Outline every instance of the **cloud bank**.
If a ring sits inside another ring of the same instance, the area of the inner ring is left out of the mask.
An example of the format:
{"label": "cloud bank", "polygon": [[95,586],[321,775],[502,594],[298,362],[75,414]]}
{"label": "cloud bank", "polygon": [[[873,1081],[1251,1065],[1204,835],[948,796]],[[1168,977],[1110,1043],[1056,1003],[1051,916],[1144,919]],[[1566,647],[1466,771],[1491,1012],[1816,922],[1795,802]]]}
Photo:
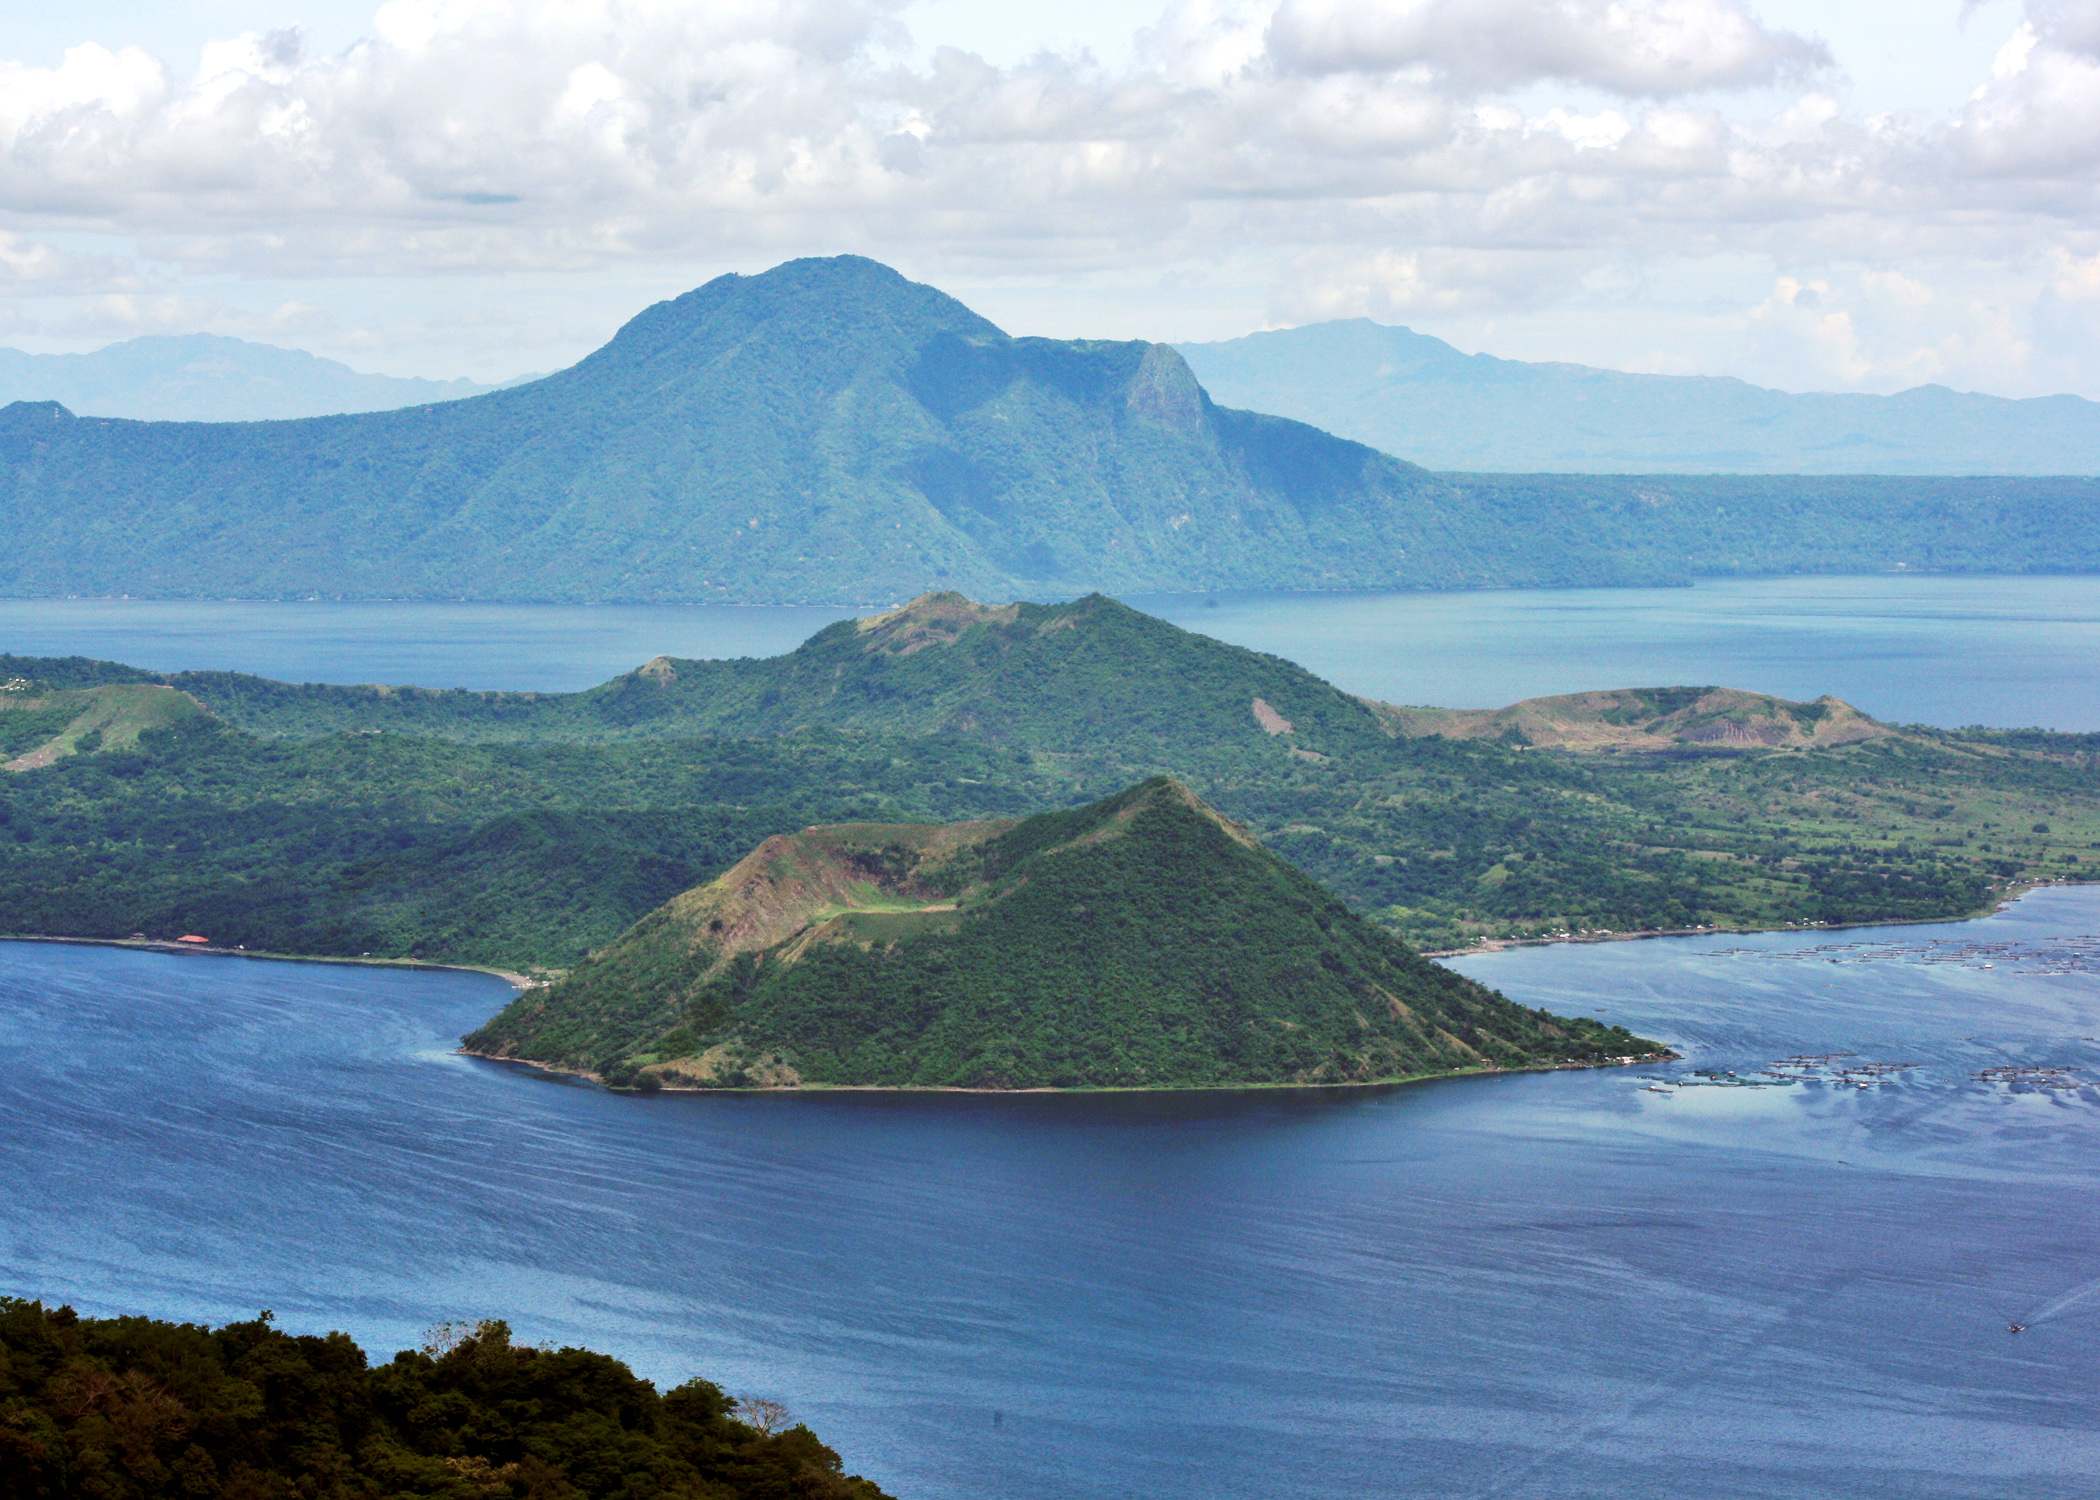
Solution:
{"label": "cloud bank", "polygon": [[1144,31],[1130,68],[1048,53],[1008,68],[950,48],[916,54],[892,0],[393,0],[376,11],[370,37],[336,56],[309,56],[295,31],[214,42],[187,78],[140,50],[82,44],[57,67],[0,66],[0,294],[136,291],[137,271],[51,248],[49,237],[78,231],[129,236],[147,259],[193,272],[277,278],[555,270],[839,249],[1027,274],[1173,265],[1253,251],[1272,256],[1274,318],[1367,314],[1390,318],[1542,306],[1610,267],[1668,256],[1763,255],[1772,265],[1763,305],[1743,304],[1746,330],[1813,350],[1837,380],[1931,369],[1916,351],[1962,337],[1955,361],[2034,361],[2037,343],[1935,284],[1936,264],[2021,269],[2072,322],[2100,311],[2100,0],[2029,0],[2022,24],[1967,103],[1944,118],[1858,117],[1840,108],[1837,64],[1820,41],[1766,25],[1739,0],[1180,0]]}

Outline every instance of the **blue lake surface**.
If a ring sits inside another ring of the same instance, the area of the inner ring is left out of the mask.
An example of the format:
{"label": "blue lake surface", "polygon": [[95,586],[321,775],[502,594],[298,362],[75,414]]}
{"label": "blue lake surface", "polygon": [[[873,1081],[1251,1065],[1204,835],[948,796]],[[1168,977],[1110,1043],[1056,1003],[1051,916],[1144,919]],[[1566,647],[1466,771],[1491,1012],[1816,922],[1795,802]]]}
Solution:
{"label": "blue lake surface", "polygon": [[[455,1037],[508,998],[491,977],[0,943],[0,1285],[91,1309],[219,1320],[269,1307],[292,1329],[346,1328],[382,1358],[443,1317],[507,1316],[523,1339],[589,1343],[666,1382],[703,1372],[737,1392],[777,1396],[900,1497],[974,1497],[1875,1497],[2090,1496],[2100,1467],[2100,1093],[2100,888],[2052,888],[1975,924],[1540,948],[1469,957],[1455,966],[1527,1002],[1605,1014],[1688,1053],[1669,1068],[1523,1075],[1366,1091],[1162,1095],[625,1097],[451,1054]],[[1649,1090],[1637,1073],[1759,1067],[1790,1053],[1840,1053],[1913,1067],[1885,1085]],[[1972,1076],[2005,1064],[2077,1068],[2063,1089]]]}
{"label": "blue lake surface", "polygon": [[[1830,692],[1887,721],[2100,730],[2100,577],[1956,578],[1877,576],[1706,581],[1691,589],[1606,589],[1319,595],[1289,594],[1135,597],[1129,602],[1197,631],[1292,659],[1350,691],[1394,702],[1480,708],[1588,688],[1714,683],[1807,700]],[[393,603],[267,603],[80,600],[0,601],[0,651],[31,655],[83,654],[165,670],[234,669],[295,681],[416,683],[424,686],[574,690],[606,680],[655,656],[720,657],[781,654],[829,622],[876,607],[562,606]]]}
{"label": "blue lake surface", "polygon": [[[1665,1076],[1825,1051],[1917,1065],[1878,1087],[1648,1088],[1634,1072],[1556,1073],[1370,1091],[1171,1095],[622,1097],[451,1052],[509,993],[492,977],[0,943],[0,1291],[214,1322],[270,1307],[289,1328],[346,1328],[381,1358],[442,1318],[506,1316],[524,1339],[590,1344],[667,1383],[697,1373],[789,1403],[865,1472],[912,1500],[1008,1497],[1842,1497],[2089,1496],[2100,1468],[2100,1092],[2100,888],[2047,889],[1978,924],[1513,950],[1453,964],[1528,1003],[1603,1014],[1687,1052]],[[1134,599],[1180,624],[1295,659],[1348,689],[1395,701],[1480,705],[1578,688],[1710,681],[1806,698],[1830,691],[1890,720],[2100,728],[2100,578],[1736,580],[1689,589]],[[773,655],[854,610],[0,601],[0,650],[254,671],[287,679],[575,689],[658,655]],[[2076,1068],[2059,1080],[1973,1076],[2004,1065]]]}

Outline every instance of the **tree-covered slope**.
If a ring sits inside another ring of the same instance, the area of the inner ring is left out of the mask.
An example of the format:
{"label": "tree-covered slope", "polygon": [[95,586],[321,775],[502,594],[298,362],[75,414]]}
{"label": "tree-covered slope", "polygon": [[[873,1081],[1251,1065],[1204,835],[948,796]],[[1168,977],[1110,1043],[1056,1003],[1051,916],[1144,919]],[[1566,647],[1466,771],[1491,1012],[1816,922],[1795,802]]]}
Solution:
{"label": "tree-covered slope", "polygon": [[1057,605],[1018,604],[993,608],[944,592],[867,619],[840,621],[778,658],[726,660],[657,659],[600,687],[568,694],[286,684],[241,674],[192,672],[158,677],[114,664],[0,656],[0,672],[19,680],[71,684],[157,683],[178,689],[233,725],[270,736],[385,731],[469,741],[596,741],[696,735],[759,739],[815,726],[889,734],[938,734],[1057,753],[1121,751],[1141,758],[1284,747],[1336,753],[1385,738],[1369,707],[1287,660],[1203,637],[1099,595]]}
{"label": "tree-covered slope", "polygon": [[744,1407],[701,1378],[662,1393],[618,1360],[586,1350],[519,1345],[499,1319],[434,1328],[423,1346],[374,1365],[346,1334],[296,1335],[276,1327],[270,1313],[216,1329],[139,1317],[82,1318],[70,1307],[0,1296],[0,1493],[12,1500],[474,1500],[484,1497],[560,1500],[882,1500],[874,1482],[844,1473],[841,1458],[804,1425],[782,1428],[780,1414]]}
{"label": "tree-covered slope", "polygon": [[886,616],[833,627],[784,657],[735,663],[662,662],[580,695],[481,694],[283,684],[223,674],[167,676],[85,659],[0,658],[0,813],[0,932],[98,938],[192,934],[276,952],[397,957],[564,969],[767,837],[816,823],[997,818],[1086,802],[1159,772],[1177,776],[1361,912],[1428,948],[1567,931],[1952,918],[1976,911],[2009,882],[2083,875],[2100,856],[2100,803],[2091,736],[1891,728],[1840,705],[1689,686],[1568,695],[1485,712],[1395,708],[1354,699],[1287,662],[1197,636],[1104,599],[993,609],[938,595]]}
{"label": "tree-covered slope", "polygon": [[907,596],[938,582],[1009,595],[1027,581],[1085,579],[1126,587],[1275,582],[1285,558],[1301,584],[1366,582],[1361,559],[1435,541],[1421,567],[1450,584],[1481,581],[1479,546],[1436,505],[1417,505],[1411,466],[1278,419],[1217,411],[1170,349],[1150,344],[1012,339],[956,301],[867,260],[794,261],[760,277],[727,276],[639,315],[597,354],[545,380],[471,400],[394,412],[265,424],[140,423],[75,417],[52,403],[0,411],[0,587],[10,592],[552,599],[860,599]]}
{"label": "tree-covered slope", "polygon": [[1660,1050],[1620,1029],[1530,1010],[1413,954],[1167,777],[1085,806],[1021,820],[937,828],[882,825],[819,827],[769,841],[711,884],[676,898],[555,986],[526,994],[466,1041],[477,1052],[581,1068],[648,1085],[768,1083],[1006,1088],[1061,1086],[1136,1087],[1355,1082],[1468,1069],[1588,1063]]}
{"label": "tree-covered slope", "polygon": [[1305,424],[1215,405],[1174,351],[1155,343],[1013,339],[953,299],[865,259],[793,261],[757,277],[726,276],[643,312],[578,365],[522,387],[405,410],[277,422],[172,424],[77,416],[50,401],[0,408],[0,592],[13,596],[298,597],[550,600],[881,601],[952,587],[986,597],[1139,590],[1432,588],[1682,582],[1697,574],[1884,570],[2073,571],[2100,568],[2100,484],[2087,480],[1440,475]]}

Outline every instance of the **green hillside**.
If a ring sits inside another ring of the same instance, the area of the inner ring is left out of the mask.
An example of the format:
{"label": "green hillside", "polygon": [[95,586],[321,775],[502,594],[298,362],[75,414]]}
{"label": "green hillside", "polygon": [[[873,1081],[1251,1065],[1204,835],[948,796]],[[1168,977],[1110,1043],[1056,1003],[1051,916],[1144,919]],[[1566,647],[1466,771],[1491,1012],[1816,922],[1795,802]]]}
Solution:
{"label": "green hillside", "polygon": [[1895,732],[1831,695],[1801,704],[1768,695],[1714,687],[1590,691],[1532,699],[1497,710],[1460,710],[1402,707],[1379,703],[1367,705],[1385,727],[1401,735],[1497,740],[1509,744],[1580,749],[1663,749],[1678,745],[1725,749],[1827,748],[1885,737]]}
{"label": "green hillside", "polygon": [[902,599],[939,587],[995,599],[1108,590],[1444,588],[1681,582],[1703,574],[1876,571],[2084,571],[2100,567],[2100,484],[2092,480],[1440,474],[1286,419],[1216,406],[1175,351],[1156,343],[1014,339],[946,295],[864,259],[792,261],[757,277],[726,276],[643,312],[577,366],[521,387],[404,410],[276,422],[184,423],[81,417],[50,401],[0,408],[0,592],[8,595],[794,602]]}
{"label": "green hillside", "polygon": [[1355,1082],[1475,1069],[1594,1063],[1662,1050],[1618,1028],[1531,1011],[1416,956],[1165,777],[1095,803],[1021,820],[938,827],[865,824],[813,828],[771,839],[710,884],[674,899],[558,984],[523,996],[466,1042],[474,1051],[588,1070],[648,1087],[788,1083],[976,1088],[1210,1086]]}
{"label": "green hillside", "polygon": [[[1489,712],[1402,708],[1356,700],[1289,663],[1188,633],[1105,599],[993,609],[938,595],[897,613],[831,627],[786,656],[735,663],[658,662],[583,694],[527,695],[289,685],[222,673],[170,676],[84,659],[0,658],[0,723],[15,769],[0,773],[0,932],[102,938],[199,934],[252,949],[566,969],[676,893],[716,875],[764,838],[817,823],[1001,818],[1084,803],[1158,773],[1173,774],[1362,913],[1429,949],[1555,932],[1950,918],[1979,910],[2011,882],[2085,876],[2100,857],[2100,739],[2029,731],[1949,731],[1880,725],[1833,699],[1804,704],[1703,686],[1567,695]],[[98,742],[89,722],[127,702],[136,714]]]}
{"label": "green hillside", "polygon": [[697,735],[760,739],[812,727],[913,735],[944,735],[1063,754],[1117,750],[1140,757],[1270,751],[1273,742],[1331,752],[1383,742],[1387,736],[1369,707],[1290,662],[1190,633],[1101,595],[1057,605],[1016,604],[994,609],[947,592],[868,619],[841,621],[779,658],[730,660],[657,659],[598,688],[565,694],[286,684],[241,674],[191,672],[157,677],[110,664],[0,656],[0,672],[46,680],[119,685],[135,680],[175,687],[227,722],[260,734],[295,737],[378,730],[472,742],[595,742]]}
{"label": "green hillside", "polygon": [[203,712],[193,698],[162,683],[128,682],[67,689],[0,669],[0,772],[19,772],[51,764],[63,757],[104,748],[115,750],[134,747],[143,733],[180,724]]}

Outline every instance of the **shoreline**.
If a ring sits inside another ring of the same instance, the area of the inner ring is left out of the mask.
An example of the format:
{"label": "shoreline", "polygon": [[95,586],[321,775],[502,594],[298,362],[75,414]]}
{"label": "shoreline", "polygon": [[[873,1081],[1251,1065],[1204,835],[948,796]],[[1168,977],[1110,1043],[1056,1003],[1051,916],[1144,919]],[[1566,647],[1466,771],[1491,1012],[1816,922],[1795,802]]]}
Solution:
{"label": "shoreline", "polygon": [[[1681,1060],[1683,1055],[1671,1047],[1653,1054],[1606,1061],[1546,1063],[1520,1068],[1484,1067],[1373,1079],[1310,1083],[1043,1086],[1015,1089],[968,1087],[821,1083],[734,1088],[663,1086],[650,1090],[617,1087],[587,1069],[560,1068],[536,1060],[482,1053],[461,1046],[451,1054],[527,1069],[549,1078],[579,1079],[614,1094],[636,1097],[656,1095],[782,1096],[810,1093],[871,1093],[996,1095],[1108,1093],[1143,1094],[1353,1089],[1398,1087],[1442,1080],[1556,1071],[1583,1071]],[[1941,925],[1982,920],[2039,889],[2100,884],[2092,880],[2054,879],[2010,886],[1987,905],[1962,916],[1777,927],[1720,927],[1642,930],[1578,936],[1492,940],[1460,950],[1416,950],[1426,959],[1462,958],[1522,948],[1700,936],[1746,936],[1775,933],[1811,934],[1883,927]],[[500,978],[521,994],[550,983],[499,967],[404,958],[355,958],[181,944],[171,940],[94,938],[27,934],[0,934],[0,942],[68,944],[270,961],[477,973]]]}
{"label": "shoreline", "polygon": [[1651,929],[1536,938],[1494,938],[1461,949],[1417,950],[1421,956],[1430,959],[1460,958],[1521,948],[1574,944],[1593,944],[1675,937],[1742,936],[1776,933],[1803,934],[1901,926],[1941,925],[1980,920],[1999,913],[2015,901],[2040,889],[2100,884],[2093,880],[2058,878],[2010,885],[1987,905],[1958,916],[1929,918],[1895,918],[1832,923],[1817,922],[1803,925],[1727,927],[1715,926],[1672,929]]}
{"label": "shoreline", "polygon": [[[1763,926],[1650,929],[1556,937],[1490,939],[1461,949],[1415,949],[1423,959],[1463,958],[1520,948],[1631,941],[1673,937],[1748,936],[1757,934],[1831,932],[1879,927],[1938,925],[1979,920],[2003,910],[2013,902],[2039,889],[2100,884],[2099,880],[2055,879],[2011,885],[1988,905],[1956,917],[1898,918],[1800,926]],[[352,957],[181,943],[173,940],[88,937],[23,933],[0,933],[0,941],[108,947],[145,952],[178,953],[285,962],[481,973],[500,978],[521,993],[553,982],[494,965],[449,962],[401,957]]]}
{"label": "shoreline", "polygon": [[504,980],[521,994],[546,983],[523,974],[493,966],[404,958],[356,957],[286,953],[271,950],[235,948],[201,944],[184,944],[172,940],[99,938],[13,933],[0,933],[0,941],[107,947],[134,951],[198,955],[281,962],[430,970],[487,974]]}
{"label": "shoreline", "polygon": [[1669,1048],[1655,1053],[1589,1062],[1568,1061],[1520,1067],[1476,1067],[1449,1071],[1330,1082],[1258,1082],[1166,1085],[1050,1085],[1010,1088],[941,1085],[805,1084],[733,1087],[663,1086],[648,1090],[611,1085],[589,1069],[559,1067],[531,1059],[483,1053],[463,1047],[451,1054],[527,1069],[550,1078],[584,1080],[609,1093],[639,1098],[663,1095],[732,1097],[846,1093],[983,1095],[988,1096],[1106,1094],[1230,1093],[1385,1088],[1445,1080],[1564,1071],[1585,1071],[1655,1064],[1682,1059],[1683,1054]]}

